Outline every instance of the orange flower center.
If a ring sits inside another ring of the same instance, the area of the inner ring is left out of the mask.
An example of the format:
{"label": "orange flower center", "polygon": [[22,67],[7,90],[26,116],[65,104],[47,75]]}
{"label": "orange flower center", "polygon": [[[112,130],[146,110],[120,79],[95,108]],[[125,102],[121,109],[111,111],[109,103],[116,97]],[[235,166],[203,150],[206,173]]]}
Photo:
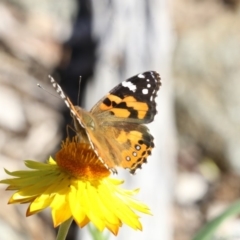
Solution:
{"label": "orange flower center", "polygon": [[67,172],[74,177],[88,180],[90,179],[92,180],[106,177],[110,175],[110,171],[104,166],[95,153],[89,144],[83,143],[79,143],[75,138],[71,141],[68,137],[64,143],[63,141],[61,150],[57,152],[55,157],[57,162],[58,166]]}

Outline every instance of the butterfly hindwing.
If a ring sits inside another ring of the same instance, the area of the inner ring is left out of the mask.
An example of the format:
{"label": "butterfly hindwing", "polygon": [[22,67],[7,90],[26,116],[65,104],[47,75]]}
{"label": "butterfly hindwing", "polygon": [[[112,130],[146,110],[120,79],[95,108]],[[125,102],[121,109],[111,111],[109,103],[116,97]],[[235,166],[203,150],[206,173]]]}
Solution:
{"label": "butterfly hindwing", "polygon": [[[92,141],[93,146],[96,152],[100,153],[103,162],[113,171],[116,166],[118,166],[129,170],[132,174],[135,173],[136,169],[141,168],[142,164],[147,162],[147,158],[151,153],[152,149],[154,148],[153,137],[146,126],[134,123],[130,123],[122,122],[116,127],[113,122],[107,126],[102,127],[100,131],[99,131],[93,136]],[[111,149],[111,151],[108,150]]]}

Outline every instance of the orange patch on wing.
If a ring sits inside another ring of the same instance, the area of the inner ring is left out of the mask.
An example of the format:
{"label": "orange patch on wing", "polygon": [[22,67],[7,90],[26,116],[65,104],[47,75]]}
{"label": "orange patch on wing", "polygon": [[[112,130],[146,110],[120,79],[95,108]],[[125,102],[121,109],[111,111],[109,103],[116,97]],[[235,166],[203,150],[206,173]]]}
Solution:
{"label": "orange patch on wing", "polygon": [[112,108],[111,111],[112,112],[114,113],[114,116],[124,118],[128,118],[130,114],[130,111],[126,109],[122,109],[118,108],[120,109],[116,108]]}
{"label": "orange patch on wing", "polygon": [[120,144],[121,142],[121,144],[126,142],[128,139],[128,135],[130,134],[124,131],[121,131],[117,137],[116,139]]}
{"label": "orange patch on wing", "polygon": [[146,115],[148,110],[149,110],[149,108],[147,104],[143,102],[126,102],[127,106],[130,107],[131,107],[138,111],[138,119],[144,119]]}
{"label": "orange patch on wing", "polygon": [[106,96],[106,100],[107,98],[111,103],[109,106],[103,102],[100,104],[100,109],[104,111],[108,110],[112,108],[112,102],[115,102],[117,104],[123,101],[122,100],[122,99],[115,95],[109,94],[110,95]]}
{"label": "orange patch on wing", "polygon": [[147,113],[147,111],[138,111],[138,119],[144,119]]}
{"label": "orange patch on wing", "polygon": [[142,133],[139,131],[133,131],[135,130],[129,132],[129,134],[134,135],[134,137],[141,139],[142,137]]}
{"label": "orange patch on wing", "polygon": [[132,96],[128,96],[126,97],[121,101],[128,102],[137,102],[137,100]]}
{"label": "orange patch on wing", "polygon": [[[143,133],[139,131],[131,130],[133,131],[125,132],[123,131],[119,132],[119,134],[116,139],[117,140],[119,144],[123,145],[124,143],[129,142],[124,148],[125,149],[121,151],[122,161],[120,165],[121,166],[130,169],[130,171],[134,172],[136,168],[141,168],[142,164],[147,162],[147,159],[149,155],[151,155],[152,148],[149,141],[149,146],[143,142],[144,143],[139,143],[139,141],[144,140],[143,135]],[[139,149],[135,147],[137,146],[135,145],[139,146]]]}
{"label": "orange patch on wing", "polygon": [[106,97],[109,98],[109,99],[112,103],[113,101],[117,103],[117,104],[121,102],[123,100],[121,98],[115,95],[110,94]]}
{"label": "orange patch on wing", "polygon": [[134,141],[138,141],[138,140],[142,139],[142,133],[139,131],[135,131],[133,130],[128,132],[124,131],[120,131],[117,137],[116,138],[118,142],[123,143],[127,141],[128,139],[133,140],[134,138]]}
{"label": "orange patch on wing", "polygon": [[143,110],[147,111],[149,109],[147,104],[143,102],[126,102],[127,106],[130,107],[134,108],[136,110]]}
{"label": "orange patch on wing", "polygon": [[103,103],[101,103],[99,108],[103,111],[105,111],[112,108],[112,106],[108,106]]}

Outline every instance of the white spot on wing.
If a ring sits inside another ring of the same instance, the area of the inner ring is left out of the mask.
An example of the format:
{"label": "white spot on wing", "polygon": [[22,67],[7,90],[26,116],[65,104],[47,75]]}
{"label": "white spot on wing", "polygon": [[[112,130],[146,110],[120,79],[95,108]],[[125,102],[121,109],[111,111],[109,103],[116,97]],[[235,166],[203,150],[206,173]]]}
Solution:
{"label": "white spot on wing", "polygon": [[146,77],[142,74],[138,74],[138,78],[144,78]]}
{"label": "white spot on wing", "polygon": [[135,84],[134,86],[134,84],[130,82],[124,81],[123,83],[122,81],[122,86],[125,87],[129,88],[129,90],[135,92],[137,88]]}
{"label": "white spot on wing", "polygon": [[138,145],[135,146],[136,150],[140,150],[142,148]]}
{"label": "white spot on wing", "polygon": [[142,93],[145,95],[148,94],[148,89],[142,89]]}
{"label": "white spot on wing", "polygon": [[147,84],[147,87],[150,88],[151,86],[151,84]]}

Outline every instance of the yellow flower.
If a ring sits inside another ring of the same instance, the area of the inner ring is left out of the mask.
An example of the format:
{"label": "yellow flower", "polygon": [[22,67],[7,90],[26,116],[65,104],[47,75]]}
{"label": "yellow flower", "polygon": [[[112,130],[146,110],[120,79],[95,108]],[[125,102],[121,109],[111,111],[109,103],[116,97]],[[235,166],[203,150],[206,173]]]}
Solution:
{"label": "yellow flower", "polygon": [[139,216],[134,212],[137,211],[144,213],[151,214],[147,206],[132,198],[139,190],[125,190],[119,187],[124,181],[110,178],[110,172],[99,160],[89,145],[84,143],[78,143],[75,139],[71,141],[68,138],[62,145],[61,149],[56,155],[56,161],[50,157],[47,163],[41,163],[29,160],[25,161],[25,165],[32,170],[10,172],[5,169],[6,173],[15,178],[2,180],[0,183],[4,183],[9,185],[7,189],[16,191],[9,200],[9,204],[16,203],[30,203],[27,212],[27,216],[34,214],[48,207],[52,209],[52,216],[55,227],[72,217],[80,227],[83,227],[91,221],[101,232],[105,228],[109,229],[113,234],[117,235],[119,228],[124,223],[136,230],[142,230],[142,226],[139,220]]}

